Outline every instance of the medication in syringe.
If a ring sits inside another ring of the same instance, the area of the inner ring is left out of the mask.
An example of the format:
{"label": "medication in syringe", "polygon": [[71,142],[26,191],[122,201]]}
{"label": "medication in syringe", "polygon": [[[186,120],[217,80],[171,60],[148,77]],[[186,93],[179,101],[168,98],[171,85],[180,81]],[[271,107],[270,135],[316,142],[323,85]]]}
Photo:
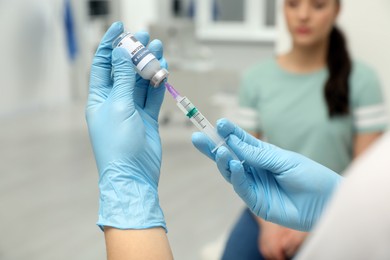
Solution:
{"label": "medication in syringe", "polygon": [[215,147],[212,151],[213,153],[221,146],[225,146],[231,153],[234,160],[239,160],[238,158],[230,148],[226,144],[224,139],[218,135],[217,131],[213,126],[203,115],[192,103],[188,98],[184,96],[184,97],[179,94],[173,86],[166,82],[165,85],[169,93],[176,99],[177,105],[182,111],[200,131],[207,135],[210,140],[214,143]]}

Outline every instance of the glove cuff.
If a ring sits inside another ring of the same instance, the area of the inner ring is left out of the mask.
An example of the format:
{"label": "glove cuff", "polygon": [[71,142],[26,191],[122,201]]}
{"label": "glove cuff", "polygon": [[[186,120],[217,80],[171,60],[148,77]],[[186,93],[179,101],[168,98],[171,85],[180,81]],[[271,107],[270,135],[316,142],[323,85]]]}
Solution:
{"label": "glove cuff", "polygon": [[120,229],[146,229],[156,227],[162,227],[167,231],[164,215],[159,203],[159,199],[157,190],[157,186],[147,182],[144,177],[132,172],[131,174],[127,173],[123,173],[114,169],[109,169],[104,171],[99,182],[100,195],[99,204],[99,218],[97,224],[104,231],[104,226],[108,226]]}

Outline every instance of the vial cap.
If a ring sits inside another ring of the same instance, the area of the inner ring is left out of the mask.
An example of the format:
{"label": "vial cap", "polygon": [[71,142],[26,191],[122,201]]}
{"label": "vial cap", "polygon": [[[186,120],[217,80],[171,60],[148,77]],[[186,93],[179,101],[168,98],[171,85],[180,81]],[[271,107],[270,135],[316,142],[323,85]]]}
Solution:
{"label": "vial cap", "polygon": [[150,81],[150,83],[153,87],[157,88],[163,81],[164,80],[168,77],[169,73],[164,67],[163,69],[159,70],[152,78]]}

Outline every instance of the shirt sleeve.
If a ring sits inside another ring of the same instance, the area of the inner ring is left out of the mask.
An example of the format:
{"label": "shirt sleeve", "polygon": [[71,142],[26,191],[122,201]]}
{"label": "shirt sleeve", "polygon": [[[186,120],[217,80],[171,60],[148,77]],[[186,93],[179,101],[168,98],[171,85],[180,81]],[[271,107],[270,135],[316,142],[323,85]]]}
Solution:
{"label": "shirt sleeve", "polygon": [[350,85],[352,88],[352,112],[355,132],[359,133],[382,132],[386,130],[388,125],[389,120],[386,105],[384,101],[382,90],[379,80],[375,72],[370,67],[355,62],[351,77]]}
{"label": "shirt sleeve", "polygon": [[261,131],[258,108],[258,90],[256,85],[256,81],[252,74],[254,73],[251,71],[245,73],[242,78],[240,87],[239,92],[239,106],[235,120],[238,125],[247,131],[260,133]]}

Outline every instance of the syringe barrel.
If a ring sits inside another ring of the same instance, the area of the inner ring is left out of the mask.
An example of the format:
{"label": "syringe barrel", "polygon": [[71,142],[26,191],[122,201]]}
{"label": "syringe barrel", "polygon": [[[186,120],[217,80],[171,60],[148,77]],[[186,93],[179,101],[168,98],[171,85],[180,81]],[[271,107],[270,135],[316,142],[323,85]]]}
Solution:
{"label": "syringe barrel", "polygon": [[215,149],[224,144],[224,139],[218,135],[217,131],[216,130],[210,122],[198,111],[196,115],[190,119],[197,128],[209,137],[210,140],[214,143],[216,147],[213,149]]}
{"label": "syringe barrel", "polygon": [[212,151],[214,154],[219,147],[223,146],[230,151],[231,154],[234,160],[240,161],[238,157],[236,155],[226,143],[224,139],[217,133],[217,131],[211,123],[199,112],[200,117],[203,117],[203,121],[201,121],[205,123],[201,125],[197,124],[197,123],[195,119],[191,119],[191,120],[202,132],[206,134],[211,141],[215,144],[215,146]]}
{"label": "syringe barrel", "polygon": [[203,115],[191,102],[187,97],[182,97],[182,99],[177,101],[177,105],[186,115],[197,128],[201,131],[208,136],[208,138],[216,145],[211,152],[215,152],[220,146],[224,146],[230,151],[232,155],[234,160],[239,160],[235,154],[226,144],[224,139],[218,134],[216,130],[210,122]]}

